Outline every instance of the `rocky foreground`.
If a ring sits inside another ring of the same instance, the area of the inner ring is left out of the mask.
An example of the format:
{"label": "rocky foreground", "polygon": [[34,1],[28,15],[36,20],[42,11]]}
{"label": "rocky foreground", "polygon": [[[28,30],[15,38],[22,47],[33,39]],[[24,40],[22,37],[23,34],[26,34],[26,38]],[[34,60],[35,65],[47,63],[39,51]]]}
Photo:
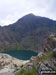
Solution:
{"label": "rocky foreground", "polygon": [[[56,74],[53,74],[56,73],[56,35],[50,35],[47,40],[47,38],[46,44],[44,49],[44,52],[40,52],[37,56],[31,58],[30,61],[23,66],[23,68],[17,73],[17,75],[43,75],[43,73],[47,73],[47,74],[44,74],[44,75],[56,75]],[[49,73],[52,73],[52,74],[49,74]]]}
{"label": "rocky foreground", "polygon": [[17,71],[21,69],[23,66],[23,65],[27,63],[29,61],[25,61],[17,59],[7,54],[0,53],[0,75],[15,75]]}
{"label": "rocky foreground", "polygon": [[[33,55],[29,61],[25,61],[19,60],[10,56],[11,55],[4,54],[0,54],[0,75],[44,75],[42,74],[46,72],[47,73],[52,72],[50,73],[53,73],[53,74],[50,74],[53,75],[56,75],[56,74],[54,74],[55,72],[56,70],[56,35],[50,35],[47,40],[45,46],[44,50],[42,51],[44,52],[41,52],[36,56],[33,57]],[[43,74],[45,75],[50,75],[48,74]]]}

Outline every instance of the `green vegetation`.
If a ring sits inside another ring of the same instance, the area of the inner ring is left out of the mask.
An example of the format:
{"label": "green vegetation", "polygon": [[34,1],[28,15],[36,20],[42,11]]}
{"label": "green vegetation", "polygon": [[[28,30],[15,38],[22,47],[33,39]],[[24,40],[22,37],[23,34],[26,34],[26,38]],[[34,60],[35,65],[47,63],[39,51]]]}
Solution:
{"label": "green vegetation", "polygon": [[[31,62],[36,63],[37,63],[41,62],[42,63],[46,65],[44,66],[49,66],[47,65],[49,64],[44,62],[48,61],[46,62],[51,61],[51,63],[53,58],[54,60],[54,52],[53,51],[49,52],[44,52],[41,54],[40,55],[40,56],[35,59],[33,59],[35,60]],[[24,68],[20,70],[17,74],[18,75],[37,75],[39,73],[36,71],[36,67],[37,65],[39,69],[41,65],[40,64],[36,65],[35,63],[34,67],[30,66],[32,67],[32,70],[30,70],[29,66],[26,66],[25,70],[26,68],[26,72],[24,69]],[[45,75],[56,75],[54,74],[42,74]],[[36,74],[36,72],[37,72],[37,73]]]}
{"label": "green vegetation", "polygon": [[0,52],[4,51],[5,49],[5,51],[8,50],[25,50],[20,44],[16,42],[17,43],[11,43],[6,46],[6,45],[0,47]]}
{"label": "green vegetation", "polygon": [[[44,42],[47,37],[50,33],[56,33],[56,21],[54,21],[44,17],[36,16],[32,14],[29,14],[25,16],[20,19],[16,22],[8,26],[2,27],[0,27],[0,51],[3,50],[14,50],[12,49],[16,50],[20,50],[18,49],[22,50],[24,48],[27,50],[41,50],[43,48],[44,44]],[[20,44],[21,45],[17,45],[16,47],[16,42]],[[7,44],[11,44],[11,46],[9,45]],[[54,35],[55,36],[56,38],[56,35]],[[50,41],[50,38],[49,39]]]}
{"label": "green vegetation", "polygon": [[16,74],[19,75],[37,75],[35,68],[33,68],[31,72],[31,70],[24,71],[24,69],[22,69]]}
{"label": "green vegetation", "polygon": [[39,61],[44,62],[53,58],[53,52],[44,52],[41,57],[37,58],[37,61],[39,62],[41,62]]}
{"label": "green vegetation", "polygon": [[15,65],[14,63],[14,67],[17,67],[16,63]]}

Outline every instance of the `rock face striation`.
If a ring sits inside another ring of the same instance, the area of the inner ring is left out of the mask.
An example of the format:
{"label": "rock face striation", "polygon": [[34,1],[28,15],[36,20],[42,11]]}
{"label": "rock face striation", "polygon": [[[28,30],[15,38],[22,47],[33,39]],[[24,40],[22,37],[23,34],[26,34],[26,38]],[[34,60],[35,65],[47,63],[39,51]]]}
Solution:
{"label": "rock face striation", "polygon": [[45,51],[56,51],[56,35],[50,35],[47,39],[46,44],[44,50]]}

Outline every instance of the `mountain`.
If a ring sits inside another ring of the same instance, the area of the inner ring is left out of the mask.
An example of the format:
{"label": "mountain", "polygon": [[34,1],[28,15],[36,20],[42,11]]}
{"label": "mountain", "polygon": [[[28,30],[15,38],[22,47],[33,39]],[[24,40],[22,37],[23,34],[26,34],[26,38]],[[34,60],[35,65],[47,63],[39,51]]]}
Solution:
{"label": "mountain", "polygon": [[0,49],[1,51],[6,50],[20,50],[24,49],[29,50],[37,50],[35,51],[39,50],[43,50],[42,49],[45,43],[44,42],[48,35],[53,33],[54,35],[56,32],[56,21],[49,19],[44,17],[36,16],[33,14],[29,14],[21,18],[16,22],[7,26],[1,27],[0,28]]}

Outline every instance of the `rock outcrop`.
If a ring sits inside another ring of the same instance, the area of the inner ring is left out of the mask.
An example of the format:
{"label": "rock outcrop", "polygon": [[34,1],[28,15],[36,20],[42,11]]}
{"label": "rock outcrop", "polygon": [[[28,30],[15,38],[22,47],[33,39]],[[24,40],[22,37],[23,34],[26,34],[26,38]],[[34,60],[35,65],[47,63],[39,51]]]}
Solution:
{"label": "rock outcrop", "polygon": [[[50,35],[47,40],[46,43],[45,47],[44,52],[40,52],[37,56],[31,58],[29,62],[28,63],[24,65],[23,69],[23,73],[21,68],[20,74],[19,71],[17,75],[21,75],[19,74],[23,75],[23,74],[26,75],[28,72],[28,74],[33,75],[44,75],[42,74],[46,72],[47,73],[55,73],[56,69],[56,35]],[[34,71],[34,74],[32,74],[32,70],[33,72]],[[47,75],[46,73],[45,75]],[[34,69],[34,70],[33,70],[33,69]],[[26,74],[25,74],[25,73],[26,73]]]}
{"label": "rock outcrop", "polygon": [[56,71],[56,59],[53,54],[53,52],[45,52],[41,53],[37,56],[36,57],[32,57],[29,63],[27,63],[24,67],[24,71],[26,72],[28,70],[32,71],[33,67],[35,68],[36,74],[34,75],[42,75],[43,72],[44,74],[45,70],[48,74],[48,71]]}
{"label": "rock outcrop", "polygon": [[[0,70],[1,68],[0,72],[2,72],[5,74],[4,71],[8,72],[7,73],[7,75],[8,75],[9,72],[11,73],[9,75],[44,75],[42,74],[46,72],[47,73],[55,73],[56,69],[56,35],[50,35],[47,40],[46,43],[45,47],[44,52],[40,52],[37,56],[32,56],[30,60],[29,61],[25,61],[19,60],[10,56],[6,54],[0,54]],[[1,75],[1,73],[0,74]]]}
{"label": "rock outcrop", "polygon": [[56,49],[56,35],[50,35],[47,39],[45,46],[44,51],[55,51]]}
{"label": "rock outcrop", "polygon": [[1,53],[0,54],[0,75],[15,75],[15,73],[23,67],[23,65],[27,63],[29,61],[25,61],[17,59],[7,54]]}

